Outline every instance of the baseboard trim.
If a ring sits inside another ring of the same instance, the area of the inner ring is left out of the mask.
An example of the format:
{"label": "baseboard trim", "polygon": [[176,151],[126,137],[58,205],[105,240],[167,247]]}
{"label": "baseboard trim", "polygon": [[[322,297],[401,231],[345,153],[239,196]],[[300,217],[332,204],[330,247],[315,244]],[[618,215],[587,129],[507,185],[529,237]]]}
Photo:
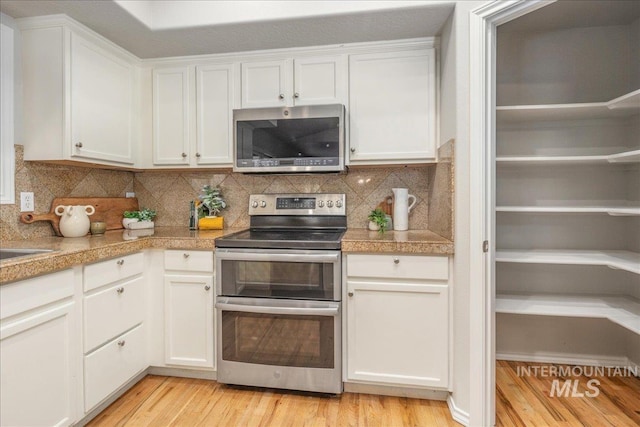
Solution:
{"label": "baseboard trim", "polygon": [[605,357],[595,355],[589,356],[574,354],[540,353],[535,354],[519,353],[512,353],[498,352],[496,355],[496,360],[516,361],[525,362],[563,364],[570,365],[593,366],[626,366],[630,364],[630,360],[624,356],[618,357],[609,356]]}
{"label": "baseboard trim", "polygon": [[147,371],[151,375],[155,375],[177,377],[198,379],[213,380],[217,379],[217,371],[209,371],[183,368],[163,367],[150,366]]}
{"label": "baseboard trim", "polygon": [[411,388],[407,387],[391,386],[372,384],[368,384],[348,382],[344,382],[344,392],[368,394],[381,395],[422,399],[445,401],[448,395],[447,391],[428,389]]}
{"label": "baseboard trim", "polygon": [[454,399],[450,394],[446,400],[452,417],[454,420],[464,426],[469,426],[470,418],[468,413],[462,410],[456,406]]}

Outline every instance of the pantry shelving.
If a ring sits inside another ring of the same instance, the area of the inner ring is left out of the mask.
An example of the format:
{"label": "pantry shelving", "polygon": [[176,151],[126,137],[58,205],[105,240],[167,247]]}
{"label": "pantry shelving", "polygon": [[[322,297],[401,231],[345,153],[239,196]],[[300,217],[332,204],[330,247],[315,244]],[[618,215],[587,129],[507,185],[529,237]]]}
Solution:
{"label": "pantry shelving", "polygon": [[[575,18],[565,27],[521,33],[516,24],[498,28],[498,66],[496,75],[495,218],[496,353],[499,358],[540,361],[558,360],[599,363],[608,360],[630,360],[640,364],[640,348],[629,344],[640,338],[640,90],[640,80],[634,73],[616,74],[619,70],[629,69],[629,61],[640,48],[636,34],[640,29],[640,17],[635,16],[613,25],[610,21],[598,27],[596,17],[588,17],[589,27],[575,26]],[[582,334],[571,333],[576,328],[591,328],[602,321],[587,341]],[[589,59],[604,55],[608,60],[593,68]],[[556,321],[558,326],[547,334],[540,330],[548,325]],[[611,339],[606,347],[598,346],[605,339]],[[603,46],[613,47],[604,54]]]}
{"label": "pantry shelving", "polygon": [[497,294],[496,299],[496,313],[549,316],[595,318],[606,319],[621,326],[634,333],[640,335],[640,302],[634,298],[609,296],[604,295],[588,296],[553,294]]}

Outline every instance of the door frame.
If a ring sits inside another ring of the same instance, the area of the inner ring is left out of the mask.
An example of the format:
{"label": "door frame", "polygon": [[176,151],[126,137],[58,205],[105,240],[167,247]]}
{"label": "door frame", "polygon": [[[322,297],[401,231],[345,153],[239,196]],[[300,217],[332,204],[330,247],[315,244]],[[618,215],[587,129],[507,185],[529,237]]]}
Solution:
{"label": "door frame", "polygon": [[[555,0],[496,0],[472,10],[469,17],[470,87],[469,100],[470,127],[469,144],[470,168],[469,172],[470,192],[470,211],[478,214],[470,215],[470,279],[478,278],[476,283],[471,279],[469,286],[470,310],[470,366],[469,389],[470,395],[469,426],[495,426],[495,231],[495,140],[496,46],[497,26],[555,2]],[[482,249],[486,240],[488,244],[487,252]]]}

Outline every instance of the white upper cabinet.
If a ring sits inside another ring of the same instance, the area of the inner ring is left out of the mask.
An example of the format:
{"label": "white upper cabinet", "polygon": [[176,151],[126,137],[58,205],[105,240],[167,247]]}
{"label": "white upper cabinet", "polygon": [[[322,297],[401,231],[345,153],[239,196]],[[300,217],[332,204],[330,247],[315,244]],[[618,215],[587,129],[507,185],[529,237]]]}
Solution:
{"label": "white upper cabinet", "polygon": [[242,64],[242,108],[323,104],[345,104],[347,90],[346,63],[345,57],[341,55],[333,56],[308,57],[256,62],[246,62]]}
{"label": "white upper cabinet", "polygon": [[434,161],[436,156],[436,74],[434,49],[417,49],[403,51],[357,54],[350,56],[349,80],[350,132],[349,139],[350,148],[349,159],[351,164],[415,163]]}
{"label": "white upper cabinet", "polygon": [[223,166],[230,167],[232,163],[232,111],[235,106],[239,91],[237,85],[239,69],[237,64],[217,64],[154,69],[152,73],[153,87],[153,165],[162,166]]}
{"label": "white upper cabinet", "polygon": [[195,157],[197,165],[222,165],[231,166],[233,162],[233,132],[232,111],[236,106],[239,93],[238,84],[239,64],[216,64],[196,67],[196,120],[197,128],[196,132]]}
{"label": "white upper cabinet", "polygon": [[35,19],[21,22],[24,99],[24,132],[25,160],[59,161],[69,160],[130,167],[135,164],[137,147],[135,140],[136,59],[125,51],[69,20]]}
{"label": "white upper cabinet", "polygon": [[189,154],[189,67],[184,67],[177,68],[153,70],[153,164],[158,165],[190,165]]}

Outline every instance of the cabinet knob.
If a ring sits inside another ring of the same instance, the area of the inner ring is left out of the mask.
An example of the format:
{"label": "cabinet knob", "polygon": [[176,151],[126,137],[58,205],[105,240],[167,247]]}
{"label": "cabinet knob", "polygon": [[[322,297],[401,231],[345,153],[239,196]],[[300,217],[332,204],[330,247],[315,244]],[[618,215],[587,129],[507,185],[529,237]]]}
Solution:
{"label": "cabinet knob", "polygon": [[124,263],[124,259],[121,259],[117,261],[117,265],[120,266],[122,266]]}
{"label": "cabinet knob", "polygon": [[83,143],[81,142],[79,142],[75,144],[76,149],[77,148],[81,148],[83,147]]}
{"label": "cabinet knob", "polygon": [[294,98],[299,98],[300,96],[301,95],[297,92],[295,93],[294,94]]}
{"label": "cabinet knob", "polygon": [[126,343],[125,340],[119,340],[117,343],[118,346],[123,347],[124,347],[125,343]]}
{"label": "cabinet knob", "polygon": [[355,147],[351,147],[353,148],[350,148],[351,153],[355,153],[356,150]]}
{"label": "cabinet knob", "polygon": [[206,290],[204,291],[209,291],[211,287],[209,285],[205,285],[204,289]]}
{"label": "cabinet knob", "polygon": [[281,100],[285,98],[285,95],[283,94],[279,94],[279,99],[281,99]]}
{"label": "cabinet knob", "polygon": [[190,254],[188,253],[184,253],[183,256],[185,259],[189,258]]}
{"label": "cabinet knob", "polygon": [[124,288],[122,287],[120,287],[116,289],[116,291],[118,294],[122,294],[124,292]]}
{"label": "cabinet knob", "polygon": [[187,157],[187,154],[183,152],[181,155],[184,159],[185,158]]}
{"label": "cabinet knob", "polygon": [[349,293],[348,291],[348,296],[351,297],[353,297],[354,293],[350,291]]}
{"label": "cabinet knob", "polygon": [[400,260],[399,258],[395,257],[393,259],[394,264],[399,264]]}
{"label": "cabinet knob", "polygon": [[196,158],[200,158],[201,156],[201,155],[198,151],[195,155]]}

